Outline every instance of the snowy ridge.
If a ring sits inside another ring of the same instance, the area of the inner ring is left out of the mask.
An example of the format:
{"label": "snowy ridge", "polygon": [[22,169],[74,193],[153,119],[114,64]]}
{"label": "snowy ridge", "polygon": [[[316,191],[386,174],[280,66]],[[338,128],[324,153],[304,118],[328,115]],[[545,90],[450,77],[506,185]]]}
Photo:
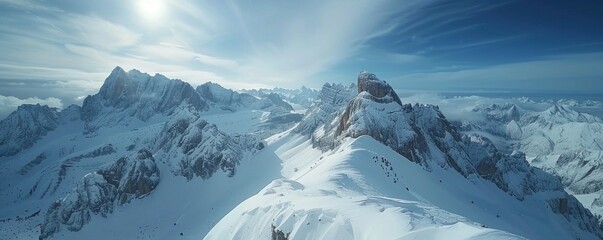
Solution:
{"label": "snowy ridge", "polygon": [[[437,107],[416,105],[413,108],[410,104],[403,105],[397,102],[394,97],[382,93],[393,91],[385,82],[380,82],[380,86],[388,89],[359,89],[358,95],[350,101],[344,112],[336,115],[332,122],[340,123],[338,128],[329,130],[335,132],[335,138],[326,137],[326,141],[332,141],[332,149],[338,146],[348,137],[356,138],[367,135],[389,147],[408,159],[421,165],[427,170],[431,171],[435,168],[453,169],[466,177],[477,175],[496,184],[498,188],[520,200],[524,200],[528,196],[547,202],[553,212],[565,217],[570,222],[579,222],[574,226],[602,237],[597,219],[574,198],[565,192],[560,182],[552,176],[529,166],[524,155],[517,153],[508,155],[498,152],[492,143],[482,138],[463,138],[446,119]],[[501,114],[492,114],[492,117],[498,119],[513,118],[517,109],[510,107]],[[317,131],[323,136],[333,136],[328,133],[322,133],[323,129],[316,129],[312,136],[314,140]],[[366,73],[361,73],[358,82],[364,81]]]}
{"label": "snowy ridge", "polygon": [[[283,160],[284,179],[276,179],[255,195],[239,205],[222,219],[203,239],[264,239],[281,235],[293,239],[439,239],[447,238],[460,239],[570,239],[578,237],[582,239],[596,239],[596,236],[568,222],[562,215],[554,214],[539,198],[528,198],[521,201],[501,191],[489,182],[473,178],[466,178],[456,172],[437,168],[429,172],[370,137],[347,138],[336,148],[331,151],[321,152],[314,148],[308,139],[302,144],[292,135],[289,140],[293,148],[286,143],[274,152]],[[302,164],[309,154],[314,156],[307,165]],[[288,166],[297,166],[298,170],[289,172]]]}

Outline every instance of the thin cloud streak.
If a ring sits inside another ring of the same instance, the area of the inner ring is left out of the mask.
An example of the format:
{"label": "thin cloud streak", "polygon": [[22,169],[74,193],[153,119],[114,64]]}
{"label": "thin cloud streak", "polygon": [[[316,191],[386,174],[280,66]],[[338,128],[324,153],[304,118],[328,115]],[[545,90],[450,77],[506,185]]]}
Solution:
{"label": "thin cloud streak", "polygon": [[[430,72],[403,75],[395,78],[396,84],[414,84],[423,88],[431,88],[435,86],[443,89],[450,88],[454,89],[460,86],[484,86],[483,82],[487,81],[489,87],[494,88],[519,89],[530,90],[580,92],[595,93],[603,92],[603,83],[601,77],[603,73],[603,52],[596,53],[552,56],[538,60],[505,64],[478,68],[473,68],[454,71]],[[548,82],[545,86],[541,82],[544,77]]]}
{"label": "thin cloud streak", "polygon": [[[166,0],[163,18],[150,21],[135,8],[136,4],[112,0],[101,3],[91,2],[70,5],[27,0],[0,0],[0,53],[0,68],[4,81],[21,80],[47,82],[56,86],[80,86],[83,92],[93,92],[116,65],[153,74],[158,73],[190,82],[194,86],[209,80],[236,89],[263,86],[298,87],[302,85],[319,88],[324,82],[351,82],[359,69],[373,71],[387,79],[397,79],[406,86],[426,88],[451,87],[501,87],[515,84],[519,87],[537,89],[546,82],[547,87],[561,89],[571,80],[580,83],[567,89],[593,90],[602,85],[598,81],[603,75],[594,65],[600,63],[603,56],[594,56],[587,62],[580,57],[564,54],[558,59],[530,53],[538,39],[537,27],[525,28],[530,31],[492,31],[494,25],[508,26],[513,23],[497,12],[521,9],[508,7],[521,1],[486,4],[480,1],[417,0],[403,1],[388,0],[330,1],[313,0],[298,2],[261,0],[252,2],[243,0],[182,2]],[[566,46],[567,52],[592,52],[599,44],[571,47],[579,43],[600,42],[600,38],[561,42],[557,50]],[[482,50],[501,56],[481,55]],[[56,87],[57,96],[65,96],[60,88]],[[23,87],[20,98],[27,94]]]}

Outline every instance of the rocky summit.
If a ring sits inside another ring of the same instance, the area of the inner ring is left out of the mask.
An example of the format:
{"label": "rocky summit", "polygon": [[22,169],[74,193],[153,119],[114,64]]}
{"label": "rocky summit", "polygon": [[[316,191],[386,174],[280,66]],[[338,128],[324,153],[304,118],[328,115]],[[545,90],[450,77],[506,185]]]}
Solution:
{"label": "rocky summit", "polygon": [[376,101],[381,102],[390,101],[394,101],[400,105],[403,105],[400,99],[396,93],[388,83],[379,79],[376,75],[362,70],[358,76],[357,84],[358,86],[358,93],[366,91],[370,96],[374,97]]}

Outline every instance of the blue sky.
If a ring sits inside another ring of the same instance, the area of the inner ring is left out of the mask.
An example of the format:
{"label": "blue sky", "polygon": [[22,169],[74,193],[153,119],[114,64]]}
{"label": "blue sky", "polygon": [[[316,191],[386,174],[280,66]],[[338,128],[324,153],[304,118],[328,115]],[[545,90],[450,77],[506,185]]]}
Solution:
{"label": "blue sky", "polygon": [[530,92],[602,93],[603,87],[603,2],[596,0],[585,1],[539,0],[512,1],[378,0],[335,1],[312,0],[300,1],[227,0],[223,1],[143,0],[122,1],[118,0],[89,1],[72,0],[0,0],[0,108],[28,102],[40,102],[59,107],[80,102],[86,95],[95,93],[105,78],[115,66],[152,73],[159,72],[171,78],[181,78],[194,86],[211,80],[233,89],[276,86],[295,88],[304,85],[318,88],[325,82],[353,83],[358,72],[364,69],[373,72],[399,89],[414,90],[454,91],[503,90]]}

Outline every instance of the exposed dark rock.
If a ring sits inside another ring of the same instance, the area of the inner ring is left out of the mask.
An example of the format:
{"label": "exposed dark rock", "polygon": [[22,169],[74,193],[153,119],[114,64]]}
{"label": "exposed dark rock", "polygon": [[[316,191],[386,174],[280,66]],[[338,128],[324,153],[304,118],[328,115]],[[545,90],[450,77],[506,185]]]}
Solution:
{"label": "exposed dark rock", "polygon": [[28,173],[31,169],[38,165],[44,160],[48,157],[47,156],[45,152],[43,152],[40,154],[34,159],[21,168],[18,172],[20,175],[24,175]]}
{"label": "exposed dark rock", "polygon": [[78,231],[86,224],[90,221],[92,215],[99,215],[105,217],[113,211],[115,200],[120,205],[130,202],[131,199],[143,197],[155,189],[159,182],[159,172],[152,154],[147,149],[142,149],[130,156],[118,159],[117,161],[83,177],[74,190],[64,198],[56,201],[51,205],[46,213],[44,221],[41,227],[40,239],[45,239],[60,231],[61,227],[65,227],[68,231]]}
{"label": "exposed dark rock", "polygon": [[377,78],[375,74],[369,73],[363,70],[358,77],[358,93],[365,91],[375,98],[374,100],[378,102],[382,102],[393,101],[397,102],[399,105],[403,105],[400,99],[393,89],[392,89],[390,85],[383,81]]}
{"label": "exposed dark rock", "polygon": [[[198,176],[204,179],[211,177],[219,168],[230,176],[234,175],[236,166],[238,165],[243,156],[243,148],[241,144],[236,142],[228,135],[220,131],[214,124],[210,124],[201,119],[174,119],[166,124],[156,144],[156,149],[164,151],[168,155],[167,158],[172,159],[179,169],[176,173],[190,179],[194,176]],[[255,143],[249,147],[255,147]]]}
{"label": "exposed dark rock", "polygon": [[274,240],[288,240],[289,238],[290,233],[285,234],[284,232],[278,229],[273,225],[271,225],[271,239]]}
{"label": "exposed dark rock", "polygon": [[132,198],[139,198],[149,193],[156,187],[159,182],[159,171],[155,163],[152,153],[145,149],[138,151],[137,156],[125,157],[119,159],[114,163],[96,172],[103,176],[107,182],[117,187],[117,196],[119,204],[129,203]]}

